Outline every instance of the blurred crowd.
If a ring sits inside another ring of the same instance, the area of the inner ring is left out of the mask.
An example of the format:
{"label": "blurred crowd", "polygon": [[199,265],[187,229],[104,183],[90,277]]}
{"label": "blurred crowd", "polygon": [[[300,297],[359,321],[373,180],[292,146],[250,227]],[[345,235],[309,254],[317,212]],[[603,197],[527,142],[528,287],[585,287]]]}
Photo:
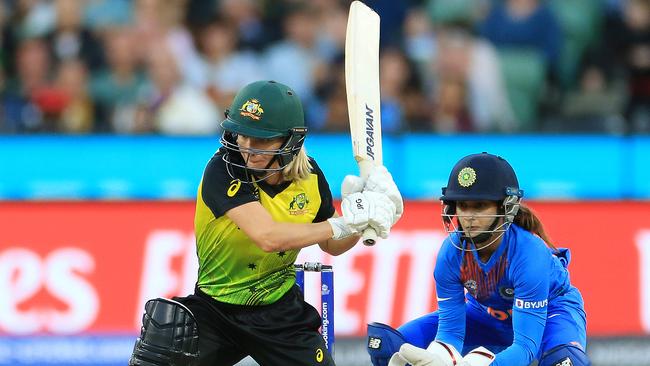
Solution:
{"label": "blurred crowd", "polygon": [[[273,79],[292,86],[304,102],[307,123],[311,132],[344,132],[348,130],[343,55],[349,0],[0,0],[0,133],[93,133],[197,135],[218,133],[219,123],[235,92],[244,85],[257,79]],[[561,132],[650,133],[650,0],[367,0],[382,18],[380,73],[383,130],[387,133],[422,132],[450,133],[465,132],[494,133]]]}

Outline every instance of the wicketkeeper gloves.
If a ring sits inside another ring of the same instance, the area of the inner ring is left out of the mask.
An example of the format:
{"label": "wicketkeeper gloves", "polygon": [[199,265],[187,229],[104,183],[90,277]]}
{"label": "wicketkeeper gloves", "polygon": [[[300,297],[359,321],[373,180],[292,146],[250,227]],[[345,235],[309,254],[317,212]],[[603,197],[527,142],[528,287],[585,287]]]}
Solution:
{"label": "wicketkeeper gloves", "polygon": [[470,352],[463,358],[457,350],[451,345],[437,341],[433,341],[426,350],[415,346],[405,342],[400,348],[399,352],[395,353],[389,362],[388,366],[405,366],[408,364],[414,366],[489,366],[494,359],[495,355],[490,351],[483,347],[479,347]]}

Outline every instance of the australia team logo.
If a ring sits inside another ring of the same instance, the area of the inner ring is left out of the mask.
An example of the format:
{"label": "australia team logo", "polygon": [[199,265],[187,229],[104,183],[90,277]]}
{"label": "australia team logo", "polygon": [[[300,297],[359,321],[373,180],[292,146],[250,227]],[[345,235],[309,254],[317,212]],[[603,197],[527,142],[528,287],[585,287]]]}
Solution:
{"label": "australia team logo", "polygon": [[464,167],[466,168],[461,169],[458,175],[458,181],[461,186],[466,188],[471,186],[475,183],[477,176],[476,177],[476,172],[473,168],[469,167]]}
{"label": "australia team logo", "polygon": [[308,211],[307,207],[309,203],[309,199],[305,193],[301,193],[295,196],[294,196],[293,200],[289,203],[289,211],[290,215],[303,215]]}
{"label": "australia team logo", "polygon": [[260,120],[264,111],[260,103],[257,99],[249,99],[241,106],[240,111],[240,115],[251,118],[255,120]]}

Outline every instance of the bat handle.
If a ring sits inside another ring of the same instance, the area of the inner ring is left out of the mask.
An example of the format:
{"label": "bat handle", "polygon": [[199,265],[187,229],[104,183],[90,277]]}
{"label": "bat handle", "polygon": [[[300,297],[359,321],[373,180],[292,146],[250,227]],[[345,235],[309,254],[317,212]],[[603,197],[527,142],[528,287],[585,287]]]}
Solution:
{"label": "bat handle", "polygon": [[378,237],[374,229],[373,229],[369,227],[363,231],[363,237],[362,235],[364,245],[369,246],[374,246],[377,241],[377,237]]}
{"label": "bat handle", "polygon": [[[363,160],[358,160],[358,164],[360,169],[360,175],[365,179],[367,178],[370,172],[375,168],[376,162],[371,160],[361,159]],[[376,244],[378,236],[374,229],[367,227],[363,232],[363,237],[362,235],[364,245],[368,246],[372,246]]]}

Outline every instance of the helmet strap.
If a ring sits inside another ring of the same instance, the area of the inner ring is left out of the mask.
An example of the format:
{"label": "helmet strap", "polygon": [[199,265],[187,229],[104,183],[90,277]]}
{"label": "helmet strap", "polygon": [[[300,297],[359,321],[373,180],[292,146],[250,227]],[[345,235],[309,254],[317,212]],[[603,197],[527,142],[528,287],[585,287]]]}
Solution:
{"label": "helmet strap", "polygon": [[307,131],[307,127],[303,127],[299,128],[292,128],[289,135],[280,149],[280,153],[276,155],[273,161],[277,160],[281,166],[285,166],[292,162],[294,157],[297,155],[302,147]]}
{"label": "helmet strap", "polygon": [[503,212],[506,222],[510,223],[514,222],[514,220],[518,212],[520,207],[521,197],[516,195],[508,195],[503,202]]}
{"label": "helmet strap", "polygon": [[[255,182],[263,181],[272,176],[279,173],[281,170],[270,170],[275,161],[279,161],[279,154],[273,156],[263,170],[258,170],[246,168],[247,172],[250,171],[252,175],[258,178],[253,180]],[[279,165],[282,166],[282,164]]]}

